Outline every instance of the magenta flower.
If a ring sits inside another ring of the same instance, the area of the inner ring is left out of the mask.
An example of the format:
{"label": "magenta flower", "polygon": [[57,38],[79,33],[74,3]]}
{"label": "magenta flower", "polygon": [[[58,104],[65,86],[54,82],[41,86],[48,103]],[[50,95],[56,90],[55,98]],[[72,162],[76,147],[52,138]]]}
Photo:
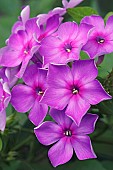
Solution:
{"label": "magenta flower", "polygon": [[17,66],[21,64],[21,66],[20,70],[17,75],[18,78],[20,78],[22,77],[27,66],[34,53],[37,51],[38,47],[38,43],[35,41],[34,37],[36,34],[37,38],[40,34],[40,31],[36,23],[36,18],[33,18],[28,20],[25,25],[26,30],[25,31],[21,30],[16,33],[12,34],[9,39],[8,41],[8,45],[5,48],[1,49],[2,57],[1,55],[0,65],[7,67],[13,67]]}
{"label": "magenta flower", "polygon": [[5,74],[5,70],[6,69],[2,68],[0,70],[0,130],[3,131],[4,131],[6,124],[6,108],[8,105],[11,98],[11,96],[8,81],[7,83],[7,78]]}
{"label": "magenta flower", "polygon": [[37,126],[42,122],[46,115],[48,110],[48,108],[46,104],[40,104],[39,102],[43,96],[43,94],[45,90],[47,85],[46,84],[46,80],[47,70],[41,69],[38,68],[37,65],[30,65],[27,69],[25,73],[24,74],[23,79],[25,83],[25,85],[20,84],[13,87],[12,92],[12,96],[11,103],[15,109],[16,110],[23,113],[27,112],[30,110],[29,118],[31,122],[32,122]]}
{"label": "magenta flower", "polygon": [[107,94],[97,79],[96,81],[95,79],[97,76],[98,72],[93,60],[78,60],[73,63],[72,68],[67,67],[69,66],[63,65],[53,65],[51,64],[49,68],[48,79],[48,87],[43,97],[40,102],[48,105],[55,109],[62,110],[67,106],[66,111],[65,110],[66,115],[73,119],[77,125],[79,125],[83,116],[84,116],[90,107],[90,105],[95,105],[104,100],[112,99],[111,98],[111,96]]}
{"label": "magenta flower", "polygon": [[76,6],[84,0],[70,0],[69,2],[66,0],[62,0],[63,8],[59,7],[54,8],[54,9],[49,11],[48,14],[39,14],[37,17],[40,25],[44,25],[44,23],[46,23],[48,19],[54,15],[58,14],[59,15],[59,19],[62,20],[63,19],[62,15],[63,17],[66,13],[66,9],[68,8],[72,8]]}
{"label": "magenta flower", "polygon": [[91,15],[93,16],[87,16],[83,18],[81,23],[86,23],[94,26],[94,28],[90,35],[88,42],[86,43],[82,49],[88,54],[91,59],[95,58],[95,57],[99,56],[113,52],[113,33],[112,29],[113,25],[113,16],[110,16],[107,21],[106,23],[106,27],[104,24],[104,21],[102,17],[95,15]]}
{"label": "magenta flower", "polygon": [[42,41],[41,46],[39,50],[41,55],[44,56],[44,66],[46,66],[50,63],[64,63],[64,64],[70,61],[76,60],[80,59],[79,58],[80,51],[82,47],[87,41],[89,35],[90,29],[91,31],[92,26],[85,24],[80,24],[79,28],[78,25],[76,23],[72,22],[67,22],[60,25],[56,34],[58,35],[56,36],[51,36],[47,37]]}
{"label": "magenta flower", "polygon": [[50,35],[55,32],[58,28],[60,23],[59,19],[59,15],[57,14],[55,15],[54,15],[48,18],[47,21],[42,24],[40,18],[37,19],[37,25],[39,26],[40,30],[40,36],[38,37],[38,41],[41,42],[43,38],[44,38]]}
{"label": "magenta flower", "polygon": [[28,4],[25,8],[24,6],[24,8],[21,12],[20,16],[17,18],[19,18],[19,22],[18,20],[13,26],[12,29],[12,33],[16,33],[20,30],[25,30],[25,25],[27,21],[30,17],[30,8]]}
{"label": "magenta flower", "polygon": [[40,126],[35,128],[34,131],[36,136],[40,143],[41,143],[44,145],[50,145],[54,143],[57,143],[51,147],[48,153],[48,156],[53,166],[55,167],[61,164],[63,164],[69,161],[72,157],[73,153],[73,148],[79,160],[83,160],[87,159],[96,158],[96,156],[92,148],[91,142],[89,136],[86,134],[89,134],[93,132],[94,131],[94,127],[97,120],[98,116],[94,114],[86,114],[83,118],[78,128],[75,123],[68,117],[65,114],[65,110],[61,111],[53,109],[49,112],[52,117],[56,122],[46,121],[48,122],[43,122]]}
{"label": "magenta flower", "polygon": [[67,9],[68,8],[72,8],[76,6],[82,2],[84,0],[62,0],[62,3],[65,9],[66,8]]}

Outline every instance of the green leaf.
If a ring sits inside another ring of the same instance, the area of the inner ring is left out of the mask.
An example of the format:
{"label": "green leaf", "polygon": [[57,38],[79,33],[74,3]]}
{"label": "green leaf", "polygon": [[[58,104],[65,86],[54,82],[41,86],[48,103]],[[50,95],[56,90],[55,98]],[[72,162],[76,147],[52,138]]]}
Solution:
{"label": "green leaf", "polygon": [[97,11],[92,8],[88,7],[78,7],[74,8],[69,8],[67,11],[68,13],[74,20],[75,21],[79,23],[80,23],[81,19],[86,16],[89,16],[93,14],[98,14]]}
{"label": "green leaf", "polygon": [[113,15],[113,12],[109,12],[109,14],[108,12],[104,18],[105,23],[106,22],[108,18],[112,15]]}
{"label": "green leaf", "polygon": [[82,60],[89,59],[89,56],[83,51],[80,52],[80,57]]}
{"label": "green leaf", "polygon": [[102,165],[108,170],[113,170],[113,161],[102,161]]}
{"label": "green leaf", "polygon": [[99,70],[98,75],[99,77],[104,78],[112,71],[113,65],[113,53],[105,55],[104,60],[100,66],[99,67],[98,72]]}
{"label": "green leaf", "polygon": [[2,149],[2,139],[0,137],[0,152]]}

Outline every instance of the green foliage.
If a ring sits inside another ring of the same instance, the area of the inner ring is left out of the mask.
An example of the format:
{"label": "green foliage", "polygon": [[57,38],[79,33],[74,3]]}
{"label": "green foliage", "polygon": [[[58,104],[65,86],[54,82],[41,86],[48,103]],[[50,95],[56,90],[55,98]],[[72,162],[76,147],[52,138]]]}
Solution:
{"label": "green foliage", "polygon": [[113,15],[113,12],[109,12],[109,14],[108,12],[104,18],[105,23],[106,22],[108,18],[112,15]]}
{"label": "green foliage", "polygon": [[88,16],[94,14],[98,14],[97,11],[90,7],[77,7],[75,8],[71,8],[67,10],[68,13],[73,19],[75,21],[78,23],[80,23],[81,19],[86,16]]}
{"label": "green foliage", "polygon": [[2,149],[2,139],[0,137],[0,152]]}

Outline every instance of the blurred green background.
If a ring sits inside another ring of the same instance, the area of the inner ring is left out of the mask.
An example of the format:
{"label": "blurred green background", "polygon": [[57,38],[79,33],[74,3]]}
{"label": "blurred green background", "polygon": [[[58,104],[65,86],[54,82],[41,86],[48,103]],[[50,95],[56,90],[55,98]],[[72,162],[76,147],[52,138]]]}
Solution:
{"label": "blurred green background", "polygon": [[[9,106],[7,110],[7,117],[8,115],[7,126],[5,132],[0,134],[0,170],[46,170],[44,169],[51,170],[55,169],[51,165],[47,157],[47,152],[50,147],[45,147],[40,144],[36,139],[35,135],[33,134],[33,130],[34,126],[29,122],[27,118],[27,114],[21,114],[16,112]],[[112,116],[113,110],[113,103],[108,103],[104,102],[99,106],[101,111],[106,113],[102,116],[100,115],[100,120],[97,124],[95,132],[91,136],[93,140],[93,146],[96,153],[99,158],[94,160],[81,161],[77,160],[75,153],[71,161],[64,165],[58,167],[57,170],[113,170],[113,114]],[[16,21],[19,15],[20,15],[21,7],[29,4],[31,8],[31,17],[35,16],[41,13],[46,13],[55,7],[62,6],[61,0],[0,0],[0,47],[3,47],[5,45],[5,41],[9,36],[11,32],[11,28]],[[86,0],[78,6],[88,6],[92,7],[97,10],[100,15],[104,17],[108,12],[113,11],[113,0]],[[104,84],[106,88],[106,82],[108,81],[108,77],[106,77],[111,71],[113,67],[113,54],[109,54],[105,59],[99,71],[99,76],[104,78]],[[109,111],[108,115],[105,114]],[[110,74],[113,75],[113,73]]]}

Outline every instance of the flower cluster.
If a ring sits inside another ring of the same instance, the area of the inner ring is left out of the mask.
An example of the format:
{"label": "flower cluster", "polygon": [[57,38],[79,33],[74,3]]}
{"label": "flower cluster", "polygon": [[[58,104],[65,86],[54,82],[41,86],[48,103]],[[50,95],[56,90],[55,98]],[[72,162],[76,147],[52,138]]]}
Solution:
{"label": "flower cluster", "polygon": [[[6,108],[10,102],[16,111],[23,113],[30,111],[28,118],[36,127],[34,130],[36,136],[40,143],[44,145],[50,145],[56,143],[49,149],[48,156],[51,162],[54,167],[65,163],[70,160],[73,154],[73,148],[79,160],[82,160],[92,158],[97,158],[92,148],[91,142],[88,135],[94,131],[94,127],[98,117],[97,115],[91,113],[87,113],[91,106],[99,103],[104,100],[108,100],[112,98],[104,89],[98,80],[96,79],[98,75],[98,69],[94,59],[108,53],[113,52],[113,33],[112,29],[113,23],[113,16],[110,16],[107,21],[105,27],[103,19],[99,16],[95,15],[84,17],[81,21],[79,25],[75,22],[63,22],[63,17],[66,12],[66,9],[74,7],[79,4],[83,0],[70,0],[69,2],[66,0],[62,0],[63,8],[56,8],[52,10],[47,14],[41,14],[33,18],[30,18],[30,7],[26,6],[22,11],[18,21],[14,25],[12,28],[12,33],[6,42],[6,46],[0,49],[0,65],[2,66],[0,69],[0,130],[4,132],[6,121]],[[89,59],[85,60],[80,60],[80,54],[81,50],[85,51],[89,55]],[[54,121],[47,121],[43,122],[47,114],[48,114],[52,117]],[[22,79],[23,83],[18,83],[18,79]]]}

